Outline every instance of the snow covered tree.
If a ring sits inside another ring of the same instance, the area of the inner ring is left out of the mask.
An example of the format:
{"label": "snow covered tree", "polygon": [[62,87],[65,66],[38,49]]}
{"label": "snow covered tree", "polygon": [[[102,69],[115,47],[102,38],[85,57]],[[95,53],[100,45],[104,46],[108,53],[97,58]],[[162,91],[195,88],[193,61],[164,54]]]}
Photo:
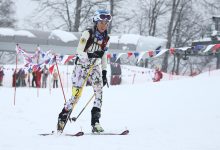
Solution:
{"label": "snow covered tree", "polygon": [[13,27],[15,26],[15,22],[16,22],[14,18],[14,16],[15,12],[13,6],[14,8],[14,2],[11,0],[1,0],[0,3],[0,27]]}

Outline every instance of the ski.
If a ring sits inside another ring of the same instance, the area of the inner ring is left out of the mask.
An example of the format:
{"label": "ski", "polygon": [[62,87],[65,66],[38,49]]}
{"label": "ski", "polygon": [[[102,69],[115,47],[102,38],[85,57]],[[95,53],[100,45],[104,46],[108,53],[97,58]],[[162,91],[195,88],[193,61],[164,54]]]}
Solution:
{"label": "ski", "polygon": [[120,133],[112,132],[106,132],[96,133],[98,132],[92,133],[84,133],[84,135],[128,135],[129,134],[129,130],[124,130],[124,131]]}
{"label": "ski", "polygon": [[59,133],[55,134],[55,133],[53,130],[52,133],[46,133],[40,134],[38,135],[43,136],[56,135],[60,135],[63,136],[61,135],[66,136],[73,136],[78,137],[84,135],[84,132],[81,131],[74,134],[65,134]]}
{"label": "ski", "polygon": [[53,130],[51,133],[47,133],[39,134],[41,136],[57,135],[67,136],[70,136],[75,137],[73,136],[77,137],[85,135],[128,135],[129,134],[129,130],[124,130],[124,131],[120,133],[112,132],[105,132],[97,133],[99,132],[91,133],[85,133],[81,131],[78,132],[74,134],[61,134],[63,133],[59,134],[60,133],[56,134],[55,133]]}
{"label": "ski", "polygon": [[47,133],[37,134],[41,136],[42,136],[55,135],[55,132],[53,131],[51,133]]}
{"label": "ski", "polygon": [[84,134],[84,132],[80,131],[82,132],[79,132],[75,134],[63,134],[66,136],[74,136],[78,137],[79,136],[83,136]]}

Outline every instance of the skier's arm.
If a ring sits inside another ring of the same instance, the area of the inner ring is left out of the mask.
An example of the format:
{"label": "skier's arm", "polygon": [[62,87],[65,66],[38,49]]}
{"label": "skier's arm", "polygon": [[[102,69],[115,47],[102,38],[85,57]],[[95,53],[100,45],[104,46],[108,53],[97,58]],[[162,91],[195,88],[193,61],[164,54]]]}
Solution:
{"label": "skier's arm", "polygon": [[102,66],[102,70],[107,70],[107,52],[105,52],[102,58],[101,62]]}
{"label": "skier's arm", "polygon": [[88,30],[87,30],[83,32],[81,37],[77,48],[76,53],[79,58],[88,58],[86,51],[85,53],[84,51],[86,44],[90,36],[90,34]]}
{"label": "skier's arm", "polygon": [[109,46],[109,41],[110,41],[109,39],[106,45],[104,55],[103,54],[101,62],[102,64],[102,70],[106,70],[107,72],[107,53]]}

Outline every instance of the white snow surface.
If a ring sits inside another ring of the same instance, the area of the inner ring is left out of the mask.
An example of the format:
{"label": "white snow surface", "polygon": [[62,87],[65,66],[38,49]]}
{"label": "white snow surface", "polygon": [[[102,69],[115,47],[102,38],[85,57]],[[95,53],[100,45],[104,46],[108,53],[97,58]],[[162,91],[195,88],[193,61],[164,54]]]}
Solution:
{"label": "white snow surface", "polygon": [[29,31],[25,30],[17,30],[17,31],[11,28],[0,28],[0,36],[16,36],[14,35],[20,36],[35,37],[36,37],[34,34]]}
{"label": "white snow surface", "polygon": [[[135,84],[131,84],[134,77],[129,78],[124,77],[122,85],[116,86],[104,87],[102,114],[100,121],[106,132],[120,132],[126,128],[130,130],[129,136],[101,136],[87,135],[80,137],[68,137],[60,135],[43,137],[37,134],[50,132],[56,129],[57,117],[63,106],[64,100],[62,93],[61,88],[48,90],[49,88],[45,89],[27,88],[17,88],[16,93],[16,102],[13,106],[14,96],[14,89],[9,86],[4,87],[0,87],[0,116],[1,120],[0,133],[0,150],[40,150],[44,149],[61,150],[68,150],[72,149],[85,150],[91,149],[102,150],[204,150],[220,150],[220,98],[219,94],[220,74],[220,70],[209,72],[193,77],[182,77],[177,80],[168,80],[166,74],[163,81],[155,83],[146,78],[145,74],[137,73],[143,71],[151,71],[144,68],[126,66],[122,66],[122,71],[123,75],[136,74]],[[64,133],[75,133],[81,130],[87,133],[91,133],[90,120],[90,113],[92,106],[92,102],[76,122],[67,124]],[[91,96],[93,92],[92,87],[85,87],[81,98],[71,116],[76,116],[80,111]],[[7,82],[11,81],[10,69],[5,70],[4,82],[7,86]],[[72,71],[72,67],[60,66],[60,72],[65,74],[65,70]],[[69,84],[69,88],[64,88],[65,95],[68,99],[71,94],[71,89]],[[4,66],[6,68],[11,66]]]}

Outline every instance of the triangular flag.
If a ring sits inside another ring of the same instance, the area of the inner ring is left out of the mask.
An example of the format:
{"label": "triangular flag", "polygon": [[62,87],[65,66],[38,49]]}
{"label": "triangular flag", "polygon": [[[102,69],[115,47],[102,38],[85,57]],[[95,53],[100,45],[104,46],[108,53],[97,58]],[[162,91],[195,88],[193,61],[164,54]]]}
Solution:
{"label": "triangular flag", "polygon": [[63,57],[63,61],[60,63],[65,64],[75,57],[75,55],[66,55]]}
{"label": "triangular flag", "polygon": [[127,53],[119,53],[115,61],[115,62],[123,55]]}
{"label": "triangular flag", "polygon": [[217,44],[211,48],[211,50],[213,53],[217,53],[215,52],[220,48],[220,44]]}
{"label": "triangular flag", "polygon": [[148,51],[148,53],[149,57],[153,57],[153,51]]}
{"label": "triangular flag", "polygon": [[113,55],[113,58],[116,58],[117,56],[117,54],[115,52]]}
{"label": "triangular flag", "polygon": [[134,54],[135,58],[139,56],[139,52],[134,52]]}
{"label": "triangular flag", "polygon": [[109,59],[111,58],[111,54],[109,52],[107,55],[108,60]]}
{"label": "triangular flag", "polygon": [[137,63],[139,63],[139,62],[142,58],[146,52],[141,52],[138,59]]}
{"label": "triangular flag", "polygon": [[49,69],[50,74],[52,74],[54,69],[54,65],[56,64],[53,64]]}
{"label": "triangular flag", "polygon": [[170,48],[170,54],[174,54],[175,50],[174,48]]}
{"label": "triangular flag", "polygon": [[128,59],[131,55],[132,56],[133,53],[131,52],[126,53],[128,54]]}
{"label": "triangular flag", "polygon": [[160,48],[161,50],[161,46],[158,46],[155,51],[156,55],[161,51]]}

